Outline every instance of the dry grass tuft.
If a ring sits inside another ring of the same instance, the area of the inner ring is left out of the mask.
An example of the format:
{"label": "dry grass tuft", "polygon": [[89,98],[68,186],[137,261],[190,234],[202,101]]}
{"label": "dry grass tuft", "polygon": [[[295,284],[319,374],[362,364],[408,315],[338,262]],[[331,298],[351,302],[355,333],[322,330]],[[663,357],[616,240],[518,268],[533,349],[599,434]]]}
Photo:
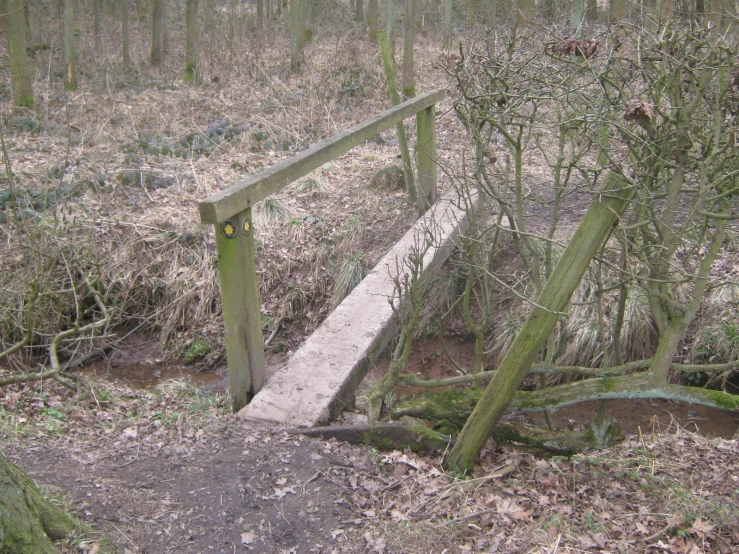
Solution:
{"label": "dry grass tuft", "polygon": [[395,162],[384,167],[375,173],[372,177],[369,184],[373,187],[383,187],[392,190],[402,188],[404,185],[404,178],[403,167]]}
{"label": "dry grass tuft", "polygon": [[326,192],[328,189],[328,185],[322,180],[316,177],[308,176],[297,181],[293,186],[294,191],[300,194],[304,194],[317,195]]}
{"label": "dry grass tuft", "polygon": [[332,309],[335,309],[343,300],[363,279],[367,272],[361,254],[353,254],[344,259],[339,268],[334,284],[334,290],[331,299],[331,303]]}
{"label": "dry grass tuft", "polygon": [[633,286],[627,288],[627,299],[621,338],[621,348],[625,362],[649,358],[654,354],[658,341],[656,326],[652,317],[647,296],[641,287]]}
{"label": "dry grass tuft", "polygon": [[284,201],[278,198],[270,197],[258,202],[254,207],[253,214],[254,222],[261,227],[269,227],[286,222],[290,216],[290,211]]}

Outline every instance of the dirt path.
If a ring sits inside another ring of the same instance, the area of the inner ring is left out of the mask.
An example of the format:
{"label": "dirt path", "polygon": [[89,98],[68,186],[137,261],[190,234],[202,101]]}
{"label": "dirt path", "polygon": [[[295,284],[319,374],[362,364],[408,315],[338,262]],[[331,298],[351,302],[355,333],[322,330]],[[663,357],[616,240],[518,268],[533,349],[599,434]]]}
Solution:
{"label": "dirt path", "polygon": [[71,438],[61,437],[54,441],[32,440],[22,445],[4,446],[5,453],[40,482],[56,487],[70,498],[78,514],[95,528],[109,536],[128,552],[144,553],[257,552],[336,552],[353,551],[345,530],[356,528],[352,513],[345,499],[346,490],[339,482],[356,463],[346,449],[268,429],[242,425],[230,418],[201,427],[174,428],[170,433],[147,433],[141,428],[141,436],[134,436],[133,427],[126,428],[112,444],[90,442],[80,443]]}
{"label": "dirt path", "polygon": [[384,452],[287,434],[286,430],[245,423],[227,414],[225,396],[202,392],[182,381],[168,381],[149,391],[93,379],[89,399],[73,401],[67,391],[55,384],[5,391],[0,398],[0,450],[95,530],[92,534],[63,546],[63,552],[135,554],[264,552],[269,553],[315,553],[370,552],[386,553],[497,552],[505,553],[604,552],[730,553],[739,551],[737,479],[739,472],[739,441],[704,438],[674,426],[653,436],[631,437],[623,444],[598,453],[546,460],[512,449],[499,449],[492,443],[484,450],[475,473],[464,480],[442,472],[440,452],[420,456],[401,452]]}

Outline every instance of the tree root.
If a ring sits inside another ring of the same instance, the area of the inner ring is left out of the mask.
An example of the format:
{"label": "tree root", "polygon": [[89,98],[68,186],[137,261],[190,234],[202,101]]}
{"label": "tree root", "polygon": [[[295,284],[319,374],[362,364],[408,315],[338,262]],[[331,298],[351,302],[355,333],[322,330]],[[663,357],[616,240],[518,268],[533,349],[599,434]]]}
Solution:
{"label": "tree root", "polygon": [[[508,409],[509,412],[530,412],[552,410],[565,406],[591,400],[648,398],[683,401],[692,404],[703,405],[726,410],[739,411],[739,396],[719,391],[669,384],[655,384],[646,372],[623,376],[591,379],[569,383],[550,388],[532,391],[517,391]],[[419,417],[436,421],[446,419],[462,427],[482,395],[482,389],[466,388],[425,392],[405,401],[392,410],[391,417],[397,419],[404,416]]]}
{"label": "tree root", "polygon": [[407,426],[403,424],[388,424],[360,425],[336,427],[332,426],[316,428],[291,430],[290,433],[306,435],[326,439],[335,438],[349,443],[371,446],[379,450],[386,451],[410,449],[412,451],[444,450],[450,445],[451,437],[439,433],[421,424]]}

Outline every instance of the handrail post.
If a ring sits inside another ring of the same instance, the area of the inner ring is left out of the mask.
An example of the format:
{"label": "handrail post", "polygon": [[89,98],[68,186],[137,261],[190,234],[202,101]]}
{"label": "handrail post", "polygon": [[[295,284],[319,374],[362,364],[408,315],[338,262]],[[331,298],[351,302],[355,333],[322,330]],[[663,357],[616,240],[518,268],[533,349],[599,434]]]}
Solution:
{"label": "handrail post", "polygon": [[436,138],[435,117],[435,104],[417,112],[417,149],[418,175],[418,195],[419,211],[424,212],[436,202],[437,196]]}
{"label": "handrail post", "polygon": [[261,324],[260,304],[255,255],[256,250],[251,219],[251,207],[223,222],[215,224],[223,315],[226,332],[225,337],[232,410],[236,412],[247,405],[250,397],[261,389],[266,379],[264,346]]}

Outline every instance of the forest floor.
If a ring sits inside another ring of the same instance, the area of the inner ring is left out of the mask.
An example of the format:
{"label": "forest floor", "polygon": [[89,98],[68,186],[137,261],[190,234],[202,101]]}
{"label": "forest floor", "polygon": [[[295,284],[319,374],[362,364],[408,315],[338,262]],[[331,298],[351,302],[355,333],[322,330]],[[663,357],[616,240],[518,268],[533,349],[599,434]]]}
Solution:
{"label": "forest floor", "polygon": [[[60,92],[60,76],[39,71],[40,112],[15,112],[4,119],[9,156],[27,203],[22,219],[39,222],[40,238],[12,220],[7,203],[2,205],[3,245],[0,266],[28,285],[43,260],[61,252],[104,279],[120,335],[90,339],[90,352],[115,352],[85,371],[87,388],[75,394],[52,381],[0,389],[0,449],[92,530],[61,547],[68,553],[403,552],[664,552],[685,554],[739,551],[739,445],[736,440],[703,437],[673,424],[645,423],[622,444],[597,453],[546,459],[489,443],[474,474],[461,479],[441,470],[442,453],[384,452],[289,434],[285,429],[245,423],[227,412],[228,400],[219,389],[225,366],[214,251],[214,229],[199,224],[196,202],[388,107],[377,51],[356,28],[319,37],[308,47],[303,76],[288,75],[284,24],[269,45],[250,35],[219,53],[211,41],[203,59],[204,82],[198,87],[182,85],[180,64],[167,61],[161,71],[147,69],[146,38],[134,24],[131,55],[143,65],[122,72],[113,61],[118,52],[96,56],[90,41],[80,41],[80,92]],[[273,364],[279,363],[330,311],[339,270],[348,259],[369,268],[416,218],[394,172],[398,151],[391,131],[326,165],[255,211],[264,330]],[[441,191],[451,191],[456,162],[469,144],[447,98],[441,105],[437,120]],[[447,88],[449,54],[441,51],[438,35],[421,33],[417,47],[417,89]],[[59,49],[37,51],[39,68],[59,66]],[[184,41],[174,31],[168,60],[183,60]],[[531,187],[547,180],[545,165],[528,167]],[[581,201],[564,216],[565,225],[576,223],[586,205]],[[47,312],[49,329],[71,315],[51,309]],[[68,292],[64,271],[49,285]],[[62,353],[74,358],[81,341]],[[2,290],[22,290],[17,283]]]}
{"label": "forest floor", "polygon": [[225,395],[205,393],[181,380],[170,380],[150,390],[99,382],[97,392],[80,399],[56,383],[12,393],[7,390],[1,400],[0,448],[8,458],[21,466],[55,499],[93,529],[62,547],[65,552],[104,552],[162,554],[167,552],[231,554],[237,552],[289,553],[374,552],[410,553],[473,552],[662,552],[680,554],[736,552],[739,544],[739,441],[706,438],[679,427],[644,426],[644,435],[631,435],[624,443],[595,453],[545,459],[489,442],[473,475],[460,479],[441,469],[442,453],[379,452],[373,449],[289,434],[285,429],[244,422],[227,413]]}

